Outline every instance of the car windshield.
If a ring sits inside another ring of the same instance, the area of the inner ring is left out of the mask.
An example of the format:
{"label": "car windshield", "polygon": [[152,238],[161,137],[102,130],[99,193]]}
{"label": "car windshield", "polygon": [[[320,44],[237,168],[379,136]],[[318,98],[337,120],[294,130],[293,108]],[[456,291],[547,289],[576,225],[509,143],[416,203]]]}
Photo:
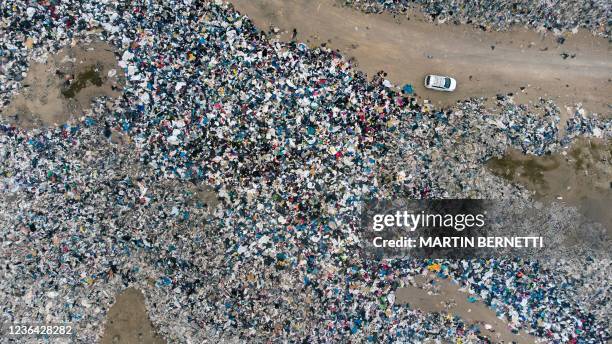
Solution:
{"label": "car windshield", "polygon": [[445,78],[445,82],[444,86],[445,88],[449,88],[451,84],[451,79],[449,78]]}

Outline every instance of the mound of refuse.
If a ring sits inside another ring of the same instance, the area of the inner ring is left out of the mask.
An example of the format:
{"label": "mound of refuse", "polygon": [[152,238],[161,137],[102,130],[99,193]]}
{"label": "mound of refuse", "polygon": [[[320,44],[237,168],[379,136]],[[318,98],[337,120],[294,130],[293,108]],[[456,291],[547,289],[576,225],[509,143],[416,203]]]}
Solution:
{"label": "mound of refuse", "polygon": [[[550,264],[521,259],[427,260],[408,257],[378,261],[361,256],[358,236],[361,205],[366,198],[500,198],[514,200],[517,209],[532,206],[529,192],[488,172],[484,163],[509,148],[543,156],[581,136],[612,137],[612,122],[576,110],[562,135],[558,132],[559,111],[552,103],[542,100],[543,116],[499,98],[499,114],[485,112],[481,99],[466,100],[447,112],[426,107],[385,80],[382,74],[369,81],[336,51],[268,40],[247,18],[222,1],[157,3],[67,2],[36,4],[18,1],[0,5],[3,23],[9,23],[0,35],[3,56],[9,61],[1,71],[3,100],[8,100],[24,86],[19,71],[27,71],[28,60],[61,50],[74,39],[94,36],[116,48],[125,82],[120,98],[97,97],[79,114],[57,127],[23,129],[0,116],[0,215],[3,322],[38,321],[75,324],[79,342],[96,342],[115,294],[130,286],[143,291],[152,322],[170,342],[204,342],[208,340],[351,341],[486,341],[479,328],[456,317],[445,317],[394,303],[393,293],[436,264],[438,277],[451,279],[495,311],[514,333],[523,331],[550,341],[603,341],[609,338],[609,306],[597,301],[609,297],[609,277],[596,273],[610,268],[609,252],[594,252],[583,246],[572,261],[550,256]],[[580,220],[570,208],[550,205],[542,210],[550,222],[537,229],[548,232],[574,228]],[[84,85],[96,84],[97,75],[85,68]],[[24,27],[35,42],[26,50]],[[585,300],[584,291],[600,296]],[[112,137],[125,136],[120,145]]]}
{"label": "mound of refuse", "polygon": [[[550,3],[532,0],[511,1],[497,0],[483,2],[473,1],[462,2],[438,0],[420,0],[416,1],[398,0],[379,1],[375,0],[344,0],[345,4],[369,13],[379,13],[386,11],[397,14],[404,13],[414,10],[421,12],[433,21],[442,23],[447,21],[473,24],[484,29],[507,30],[516,25],[526,26],[536,29],[544,29],[559,34],[567,32],[576,32],[580,27],[602,36],[610,37],[610,3],[604,0],[589,1],[571,0],[563,0]],[[564,39],[560,37],[560,44]]]}

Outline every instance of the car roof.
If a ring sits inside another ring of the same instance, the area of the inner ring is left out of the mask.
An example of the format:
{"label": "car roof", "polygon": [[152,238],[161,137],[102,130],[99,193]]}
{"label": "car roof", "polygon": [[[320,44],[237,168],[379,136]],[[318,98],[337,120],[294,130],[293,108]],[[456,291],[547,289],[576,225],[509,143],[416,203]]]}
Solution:
{"label": "car roof", "polygon": [[441,88],[445,88],[445,82],[448,77],[436,75],[429,75],[430,79],[429,84],[432,86]]}

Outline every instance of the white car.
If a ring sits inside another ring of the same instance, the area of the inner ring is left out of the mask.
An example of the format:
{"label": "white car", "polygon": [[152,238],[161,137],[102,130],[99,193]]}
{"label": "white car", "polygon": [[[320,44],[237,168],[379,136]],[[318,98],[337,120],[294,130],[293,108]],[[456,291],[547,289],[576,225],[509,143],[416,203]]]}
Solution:
{"label": "white car", "polygon": [[457,84],[456,80],[450,77],[434,75],[427,75],[425,79],[424,87],[435,90],[444,91],[450,92],[455,90]]}

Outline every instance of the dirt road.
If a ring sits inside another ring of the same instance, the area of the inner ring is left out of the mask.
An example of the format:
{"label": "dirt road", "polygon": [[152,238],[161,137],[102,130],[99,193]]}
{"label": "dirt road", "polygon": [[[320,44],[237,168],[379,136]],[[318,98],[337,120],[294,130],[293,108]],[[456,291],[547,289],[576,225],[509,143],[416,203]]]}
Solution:
{"label": "dirt road", "polygon": [[[370,76],[381,70],[387,71],[389,80],[399,85],[412,84],[417,94],[442,106],[450,105],[458,100],[478,96],[493,96],[499,93],[514,93],[516,102],[526,103],[541,96],[555,99],[560,107],[581,102],[587,110],[611,115],[612,73],[612,49],[608,41],[585,32],[567,36],[564,44],[557,43],[551,34],[546,35],[523,29],[507,32],[486,32],[469,25],[442,24],[436,25],[428,22],[419,14],[410,15],[409,19],[385,14],[368,15],[339,5],[333,0],[229,0],[240,12],[249,16],[259,28],[267,31],[272,24],[284,31],[280,39],[290,40],[295,27],[297,31],[296,40],[313,47],[325,43],[331,48],[340,50],[345,56],[354,57],[360,68]],[[422,85],[424,76],[431,73],[450,75],[458,80],[458,90],[450,94],[426,90]],[[565,60],[560,54],[567,53]]]}

